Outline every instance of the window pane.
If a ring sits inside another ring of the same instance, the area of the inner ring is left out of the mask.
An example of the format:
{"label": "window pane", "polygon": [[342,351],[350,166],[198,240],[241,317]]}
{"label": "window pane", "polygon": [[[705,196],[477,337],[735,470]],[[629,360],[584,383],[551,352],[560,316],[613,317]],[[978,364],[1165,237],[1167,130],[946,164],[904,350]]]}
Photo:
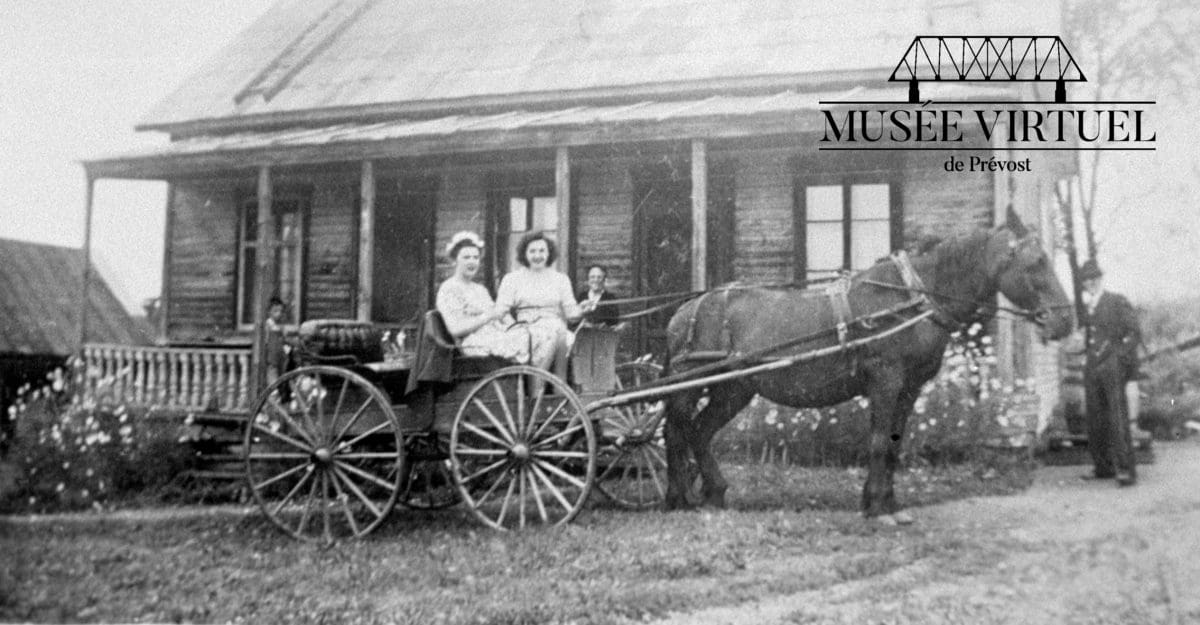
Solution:
{"label": "window pane", "polygon": [[889,219],[889,184],[858,184],[851,186],[851,218],[856,220],[863,219]]}
{"label": "window pane", "polygon": [[807,271],[837,270],[843,268],[843,226],[841,222],[834,223],[807,223],[806,244]]}
{"label": "window pane", "polygon": [[851,225],[851,269],[856,270],[864,269],[871,266],[879,259],[887,255],[890,251],[890,225],[888,221],[874,220],[870,221],[854,221]]}
{"label": "window pane", "polygon": [[533,206],[534,222],[531,229],[550,230],[557,230],[558,222],[557,201],[555,196],[548,197],[538,197],[533,199]]}
{"label": "window pane", "polygon": [[838,185],[826,185],[822,186],[810,186],[805,188],[806,200],[806,220],[811,221],[830,221],[843,219],[842,186]]}
{"label": "window pane", "polygon": [[509,204],[510,221],[509,224],[509,232],[522,232],[529,229],[527,215],[528,204],[524,198],[511,198]]}

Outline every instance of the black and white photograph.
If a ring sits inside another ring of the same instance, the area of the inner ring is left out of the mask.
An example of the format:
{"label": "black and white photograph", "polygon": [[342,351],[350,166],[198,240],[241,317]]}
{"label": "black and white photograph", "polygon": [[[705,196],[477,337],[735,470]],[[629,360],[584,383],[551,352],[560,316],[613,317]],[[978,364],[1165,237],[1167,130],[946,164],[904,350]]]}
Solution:
{"label": "black and white photograph", "polygon": [[1180,625],[1200,622],[1200,45],[1200,8],[1188,0],[847,0],[5,0],[0,6],[0,623],[337,623],[431,625],[951,625],[964,624]]}

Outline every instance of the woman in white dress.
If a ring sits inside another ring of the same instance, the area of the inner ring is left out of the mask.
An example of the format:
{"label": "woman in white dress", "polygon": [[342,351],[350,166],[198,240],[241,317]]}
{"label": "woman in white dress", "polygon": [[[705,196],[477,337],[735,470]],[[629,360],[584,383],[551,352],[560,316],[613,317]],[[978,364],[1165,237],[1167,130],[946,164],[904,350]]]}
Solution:
{"label": "woman in white dress", "polygon": [[575,321],[595,308],[595,302],[577,303],[568,277],[551,267],[557,257],[556,246],[542,231],[535,231],[524,236],[518,244],[516,257],[522,267],[505,275],[498,289],[496,305],[500,311],[512,312],[518,322],[527,325],[532,341],[531,353],[532,363],[542,368],[555,370],[561,377],[565,376],[566,358],[573,336],[567,326],[567,321]]}
{"label": "woman in white dress", "polygon": [[471,356],[495,355],[523,363],[530,363],[530,333],[517,326],[504,323],[506,310],[497,306],[484,286],[474,280],[479,270],[483,241],[477,234],[465,231],[454,234],[446,249],[446,256],[454,262],[454,274],[439,286],[436,298],[436,307],[441,314],[448,331],[458,342],[463,354]]}

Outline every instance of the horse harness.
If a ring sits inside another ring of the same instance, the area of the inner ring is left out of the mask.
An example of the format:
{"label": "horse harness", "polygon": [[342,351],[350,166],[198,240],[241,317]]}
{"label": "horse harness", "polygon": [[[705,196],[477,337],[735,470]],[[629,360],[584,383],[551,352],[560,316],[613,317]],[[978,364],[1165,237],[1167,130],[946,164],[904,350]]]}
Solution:
{"label": "horse harness", "polygon": [[[884,316],[892,316],[902,310],[930,309],[932,319],[940,325],[949,326],[961,325],[933,302],[905,252],[901,250],[892,254],[890,258],[897,268],[903,280],[903,286],[867,280],[863,281],[913,293],[911,299],[897,307],[865,316],[855,317],[849,301],[849,294],[852,283],[849,273],[845,273],[830,282],[823,290],[824,297],[828,300],[835,320],[834,328],[840,352],[849,358],[849,364],[852,376],[856,376],[859,368],[857,354],[858,350],[850,336],[851,327],[855,325],[869,331],[877,328],[879,319]],[[715,300],[719,307],[716,313],[722,321],[717,349],[704,352],[689,352],[697,356],[703,353],[706,360],[721,357],[736,357],[740,355],[733,345],[728,308],[731,291],[743,289],[747,286],[735,282],[700,294],[688,319],[684,345],[693,346],[699,314],[708,300]]]}

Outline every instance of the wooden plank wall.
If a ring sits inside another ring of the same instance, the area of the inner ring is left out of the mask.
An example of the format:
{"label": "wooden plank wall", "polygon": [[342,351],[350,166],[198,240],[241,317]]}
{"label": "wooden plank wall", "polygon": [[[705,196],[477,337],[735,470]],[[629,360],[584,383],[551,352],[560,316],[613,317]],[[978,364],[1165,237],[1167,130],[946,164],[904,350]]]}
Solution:
{"label": "wooden plank wall", "polygon": [[172,251],[168,268],[168,319],[167,332],[169,339],[174,341],[223,340],[235,334],[234,314],[236,305],[237,239],[238,212],[236,204],[235,183],[232,179],[201,182],[179,181],[174,182],[173,205],[168,208],[173,214],[170,246]]}
{"label": "wooden plank wall", "polygon": [[720,155],[735,160],[735,212],[734,276],[736,280],[753,283],[791,282],[794,274],[793,181],[791,166],[793,152],[780,150],[760,151],[741,150]]}
{"label": "wooden plank wall", "polygon": [[325,176],[314,179],[308,224],[304,315],[305,319],[336,318],[354,318],[356,314],[354,297],[357,289],[358,193],[358,180],[342,176]]}
{"label": "wooden plank wall", "polygon": [[988,172],[947,172],[942,165],[952,153],[960,159],[970,158],[971,152],[930,152],[909,152],[903,162],[906,168],[902,192],[902,201],[904,208],[904,229],[906,245],[929,236],[946,237],[964,233],[992,225],[993,197],[993,174]]}

